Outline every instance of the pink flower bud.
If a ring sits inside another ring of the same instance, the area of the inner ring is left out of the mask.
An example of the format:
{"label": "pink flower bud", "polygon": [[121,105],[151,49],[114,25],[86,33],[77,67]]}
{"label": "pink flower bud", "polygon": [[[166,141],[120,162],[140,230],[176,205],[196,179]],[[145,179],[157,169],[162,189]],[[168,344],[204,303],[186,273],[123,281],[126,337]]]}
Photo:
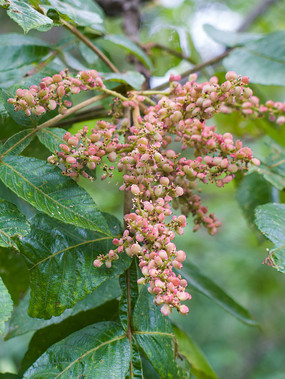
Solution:
{"label": "pink flower bud", "polygon": [[232,71],[228,71],[225,76],[226,79],[229,80],[235,80],[237,78],[237,74],[236,73]]}
{"label": "pink flower bud", "polygon": [[171,312],[171,309],[169,305],[166,304],[162,306],[161,311],[164,316],[168,316]]}
{"label": "pink flower bud", "polygon": [[179,312],[184,315],[185,315],[189,312],[189,308],[185,305],[181,305],[179,309]]}
{"label": "pink flower bud", "polygon": [[256,159],[258,158],[253,158],[251,161],[252,164],[256,166],[259,166],[260,164],[260,160]]}
{"label": "pink flower bud", "polygon": [[54,82],[58,83],[62,81],[62,76],[59,74],[54,74],[52,78]]}
{"label": "pink flower bud", "polygon": [[93,264],[95,267],[99,267],[102,266],[102,262],[98,259],[94,260]]}
{"label": "pink flower bud", "polygon": [[71,150],[70,149],[67,145],[63,144],[61,144],[60,143],[59,148],[65,152],[66,153],[67,153]]}
{"label": "pink flower bud", "polygon": [[140,190],[138,186],[137,185],[133,185],[132,184],[131,189],[132,194],[136,196],[140,194]]}
{"label": "pink flower bud", "polygon": [[179,262],[181,262],[185,261],[186,257],[186,255],[184,251],[182,250],[178,250],[175,255],[175,259]]}
{"label": "pink flower bud", "polygon": [[66,162],[69,164],[74,164],[78,161],[75,160],[77,159],[71,156],[69,156],[66,158]]}
{"label": "pink flower bud", "polygon": [[61,99],[65,94],[65,90],[64,86],[59,86],[57,89],[57,94]]}
{"label": "pink flower bud", "polygon": [[68,145],[73,146],[77,146],[79,142],[78,138],[74,136],[72,137],[70,137],[67,142],[68,142]]}

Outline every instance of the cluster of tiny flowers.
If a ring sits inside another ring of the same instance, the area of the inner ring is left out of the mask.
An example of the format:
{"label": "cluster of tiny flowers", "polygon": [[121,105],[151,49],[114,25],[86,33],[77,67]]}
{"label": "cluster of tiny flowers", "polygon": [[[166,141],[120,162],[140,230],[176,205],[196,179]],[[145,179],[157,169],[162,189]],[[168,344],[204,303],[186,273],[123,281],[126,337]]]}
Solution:
{"label": "cluster of tiny flowers", "polygon": [[[116,126],[112,125],[105,121],[98,121],[96,125],[96,129],[92,129],[89,137],[87,136],[88,130],[87,125],[81,130],[79,130],[73,137],[68,131],[63,137],[67,144],[60,144],[59,147],[62,151],[47,158],[49,163],[59,165],[64,165],[65,169],[62,173],[75,179],[79,177],[79,174],[93,181],[95,168],[102,163],[102,159],[105,155],[110,162],[115,162],[117,158],[117,154],[116,152],[120,146],[118,136],[113,136],[116,130]],[[112,170],[114,170],[114,166],[109,166],[104,163],[103,168],[104,174],[100,177],[105,180],[108,176],[112,176]]]}
{"label": "cluster of tiny flowers", "polygon": [[[112,261],[119,259],[119,254],[125,251],[130,257],[137,256],[143,276],[137,282],[141,284],[148,284],[148,291],[154,295],[154,303],[162,306],[161,311],[166,316],[175,308],[182,314],[188,314],[188,307],[180,303],[192,297],[186,292],[187,281],[172,269],[181,269],[186,258],[185,252],[177,249],[173,241],[176,234],[182,235],[186,224],[186,217],[191,214],[194,220],[194,232],[203,225],[211,235],[215,234],[221,223],[201,203],[198,184],[212,182],[218,187],[222,187],[233,180],[237,172],[248,170],[248,164],[259,165],[250,148],[244,146],[241,140],[234,141],[230,133],[221,134],[217,133],[215,126],[206,126],[205,120],[211,118],[215,113],[237,111],[251,117],[258,117],[268,112],[268,116],[281,123],[284,112],[284,103],[275,103],[270,107],[261,106],[247,86],[249,78],[237,76],[234,72],[228,72],[224,83],[220,85],[215,77],[204,83],[197,83],[195,74],[191,76],[186,84],[182,86],[176,77],[172,77],[170,93],[166,96],[161,96],[156,105],[148,107],[143,118],[139,114],[139,104],[146,99],[142,96],[131,93],[129,101],[122,102],[122,106],[134,108],[134,126],[128,127],[124,120],[116,126],[104,121],[97,122],[89,137],[86,126],[73,137],[67,132],[64,137],[67,143],[59,146],[62,151],[48,158],[51,163],[65,166],[64,174],[76,178],[80,174],[93,180],[88,170],[94,170],[97,165],[102,164],[105,171],[101,178],[111,177],[114,167],[102,162],[104,156],[111,162],[116,162],[117,170],[123,173],[123,183],[119,190],[132,192],[133,211],[125,216],[126,228],[122,236],[113,240],[114,248],[105,255],[98,256],[94,263],[94,267],[100,267],[104,262],[107,267],[111,267]],[[193,153],[193,159],[184,157],[170,148],[171,142],[181,142],[182,151],[189,147]],[[182,214],[178,216],[173,215],[172,209],[180,208]],[[120,143],[121,135],[125,135],[125,143]]]}
{"label": "cluster of tiny flowers", "polygon": [[105,87],[96,70],[85,71],[79,72],[74,78],[66,70],[52,76],[43,78],[39,85],[33,85],[28,89],[17,89],[15,98],[9,98],[7,103],[14,105],[14,111],[24,111],[26,115],[31,116],[31,114],[39,116],[50,110],[53,110],[59,107],[59,113],[64,114],[68,108],[73,104],[70,101],[65,99],[66,95],[74,94],[78,94],[81,90],[85,91],[91,89],[99,89]]}
{"label": "cluster of tiny flowers", "polygon": [[[178,82],[181,78],[179,75],[171,77],[172,87],[172,96],[175,96],[176,110],[186,112],[186,118],[196,118],[205,120],[212,118],[215,113],[220,113],[229,114],[235,111],[240,112],[245,116],[255,118],[267,116],[270,121],[276,121],[277,124],[281,125],[285,123],[285,102],[274,102],[270,100],[265,103],[265,105],[261,104],[259,98],[253,95],[253,91],[248,87],[249,79],[247,76],[238,76],[233,70],[226,73],[226,81],[219,85],[217,76],[212,77],[208,82],[196,83],[197,74],[193,74],[189,76],[189,81],[183,86]],[[179,114],[173,117],[179,117]]]}

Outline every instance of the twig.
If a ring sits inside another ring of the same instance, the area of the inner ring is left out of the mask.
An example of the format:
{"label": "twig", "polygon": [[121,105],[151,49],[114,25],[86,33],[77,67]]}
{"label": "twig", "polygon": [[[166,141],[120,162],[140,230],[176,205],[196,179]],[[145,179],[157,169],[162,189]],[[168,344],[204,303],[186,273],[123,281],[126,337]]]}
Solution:
{"label": "twig", "polygon": [[95,108],[80,112],[73,117],[69,119],[63,120],[60,124],[61,127],[65,127],[76,123],[90,120],[98,118],[103,118],[108,116],[109,114],[106,110],[100,107],[95,107]]}
{"label": "twig", "polygon": [[[269,6],[273,4],[277,0],[265,0],[260,4],[258,4],[256,8],[253,9],[245,19],[241,26],[237,30],[237,32],[242,32],[248,29],[251,24],[262,14],[267,10]],[[204,68],[213,65],[217,63],[230,54],[230,53],[235,47],[228,49],[223,53],[209,60],[196,65],[190,69],[180,75],[183,79],[193,73],[198,72]],[[169,85],[169,81],[152,89],[156,90],[166,89]]]}
{"label": "twig", "polygon": [[13,149],[31,135],[37,133],[40,129],[53,126],[58,124],[61,120],[69,116],[74,113],[83,108],[107,97],[107,95],[106,94],[102,94],[93,97],[74,106],[66,111],[65,114],[61,115],[61,114],[56,116],[49,120],[37,126],[35,129],[12,146],[1,155],[0,158],[1,159],[6,155]]}
{"label": "twig", "polygon": [[75,27],[64,20],[62,18],[61,21],[64,27],[73,33],[80,40],[94,52],[113,72],[118,73],[119,73],[119,71],[114,65],[106,56],[106,55],[101,52],[98,48]]}
{"label": "twig", "polygon": [[170,54],[175,56],[181,59],[186,60],[193,64],[196,64],[195,60],[192,58],[169,47],[165,45],[159,44],[161,43],[152,42],[144,44],[142,44],[136,41],[136,42],[142,49],[146,51],[150,49],[155,49],[155,48],[166,51],[167,52]]}
{"label": "twig", "polygon": [[252,23],[256,21],[268,8],[271,5],[275,2],[277,1],[275,0],[265,0],[260,3],[258,3],[256,7],[252,9],[252,10],[237,30],[238,32],[242,32],[248,29]]}

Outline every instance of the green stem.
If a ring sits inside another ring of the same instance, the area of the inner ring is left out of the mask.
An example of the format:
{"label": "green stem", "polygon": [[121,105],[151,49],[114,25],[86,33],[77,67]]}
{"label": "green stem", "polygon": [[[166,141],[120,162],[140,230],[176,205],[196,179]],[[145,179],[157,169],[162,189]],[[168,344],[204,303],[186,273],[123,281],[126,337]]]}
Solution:
{"label": "green stem", "polygon": [[112,90],[110,90],[106,88],[102,88],[99,90],[107,94],[118,98],[122,100],[123,101],[129,101],[129,99],[117,92]]}

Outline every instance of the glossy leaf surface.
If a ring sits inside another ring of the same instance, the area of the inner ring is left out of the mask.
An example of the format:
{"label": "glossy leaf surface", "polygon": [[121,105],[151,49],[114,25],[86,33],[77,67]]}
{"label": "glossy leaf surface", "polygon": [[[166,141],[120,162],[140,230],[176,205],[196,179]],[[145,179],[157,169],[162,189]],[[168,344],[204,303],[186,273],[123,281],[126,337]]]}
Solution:
{"label": "glossy leaf surface", "polygon": [[28,146],[35,136],[34,129],[29,128],[31,129],[26,129],[15,134],[6,141],[2,147],[1,145],[0,152],[0,157],[2,154],[9,155],[17,155],[19,154]]}
{"label": "glossy leaf surface", "polygon": [[169,318],[163,316],[159,308],[153,304],[153,298],[147,291],[146,287],[143,287],[139,295],[135,308],[133,318],[134,336],[138,345],[158,373],[164,378],[177,378],[177,372],[178,368],[175,361],[174,350],[174,336]]}
{"label": "glossy leaf surface", "polygon": [[24,378],[30,379],[44,377],[61,378],[84,377],[124,379],[128,369],[131,356],[131,352],[129,342],[125,335],[123,330],[119,324],[111,322],[104,322],[92,325],[72,334],[63,340],[52,346],[38,359],[30,369],[26,371]]}
{"label": "glossy leaf surface", "polygon": [[99,254],[106,254],[113,246],[111,239],[121,231],[120,225],[114,216],[108,218],[108,223],[113,235],[109,236],[58,222],[42,214],[38,214],[31,219],[31,233],[20,241],[20,249],[30,269],[31,287],[31,296],[29,313],[32,317],[47,318],[60,315],[65,309],[73,306],[106,280],[122,273],[127,267],[129,263],[128,257],[122,254],[119,260],[114,262],[111,268],[106,268],[104,264],[99,268],[93,267],[93,262]]}
{"label": "glossy leaf surface", "polygon": [[106,235],[111,235],[105,219],[90,196],[71,179],[63,176],[58,168],[35,158],[7,156],[2,161],[0,167],[0,178],[6,186],[37,209],[47,214],[64,222],[94,230],[100,231]]}
{"label": "glossy leaf surface", "polygon": [[[56,13],[66,21],[73,23],[80,26],[90,27],[94,29],[99,31],[100,33],[104,31],[102,15],[102,12],[98,5],[91,0],[68,0],[63,2],[56,0],[49,0],[49,6],[45,6],[47,13],[50,17],[54,17],[55,13]],[[54,21],[61,23],[59,18]]]}
{"label": "glossy leaf surface", "polygon": [[22,27],[25,33],[26,33],[32,29],[36,29],[42,31],[46,31],[52,27],[53,21],[48,17],[40,13],[33,8],[28,4],[23,1],[9,0],[8,5],[7,13],[11,19],[13,19],[18,25]]}
{"label": "glossy leaf surface", "polygon": [[63,143],[66,144],[66,141],[63,140],[63,137],[66,132],[66,130],[59,128],[43,128],[38,131],[37,136],[42,144],[46,147],[53,153],[60,150],[59,145]]}

